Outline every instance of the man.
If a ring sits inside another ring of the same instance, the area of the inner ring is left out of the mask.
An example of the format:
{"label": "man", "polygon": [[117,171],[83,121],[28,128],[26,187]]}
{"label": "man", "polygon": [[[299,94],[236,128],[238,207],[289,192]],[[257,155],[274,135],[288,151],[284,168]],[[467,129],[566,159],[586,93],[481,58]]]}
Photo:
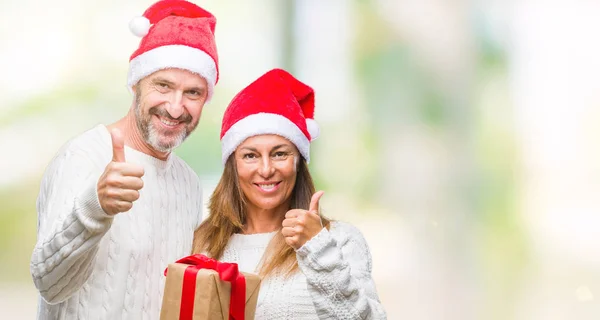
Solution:
{"label": "man", "polygon": [[41,295],[38,319],[158,319],[164,284],[163,271],[167,264],[190,253],[193,233],[201,220],[201,191],[197,176],[185,162],[171,153],[197,126],[204,103],[210,99],[218,77],[218,62],[214,34],[216,20],[212,14],[191,3],[181,0],[164,0],[156,3],[129,25],[133,33],[142,37],[139,48],[131,56],[127,84],[135,95],[127,116],[108,126],[99,125],[68,142],[50,163],[43,177],[37,204],[38,216],[38,240],[32,255],[30,268],[34,282]]}

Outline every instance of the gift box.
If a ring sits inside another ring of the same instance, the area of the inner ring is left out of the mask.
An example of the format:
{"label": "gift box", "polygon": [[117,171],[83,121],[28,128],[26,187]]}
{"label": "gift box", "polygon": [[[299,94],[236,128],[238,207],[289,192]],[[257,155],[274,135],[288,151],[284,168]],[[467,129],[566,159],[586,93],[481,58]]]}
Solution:
{"label": "gift box", "polygon": [[213,320],[217,319],[228,320],[253,320],[261,281],[258,275],[239,272],[237,264],[220,262],[202,255],[193,255],[181,259],[169,265],[165,272],[166,280],[160,317],[161,320]]}

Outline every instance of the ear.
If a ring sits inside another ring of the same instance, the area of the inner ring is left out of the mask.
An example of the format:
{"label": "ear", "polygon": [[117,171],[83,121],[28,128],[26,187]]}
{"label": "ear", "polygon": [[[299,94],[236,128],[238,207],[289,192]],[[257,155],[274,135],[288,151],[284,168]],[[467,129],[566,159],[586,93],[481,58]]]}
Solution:
{"label": "ear", "polygon": [[229,157],[226,162],[226,167],[229,165],[237,181],[238,177],[237,164],[235,158],[235,149],[234,151]]}
{"label": "ear", "polygon": [[294,159],[293,157],[294,163],[294,167],[297,173],[298,171],[299,173],[300,167],[300,161],[299,163],[298,159],[300,156],[299,154],[295,154],[293,155]]}
{"label": "ear", "polygon": [[134,111],[136,107],[138,99],[138,83],[131,88],[132,96],[132,100],[130,108],[132,112],[133,111]]}

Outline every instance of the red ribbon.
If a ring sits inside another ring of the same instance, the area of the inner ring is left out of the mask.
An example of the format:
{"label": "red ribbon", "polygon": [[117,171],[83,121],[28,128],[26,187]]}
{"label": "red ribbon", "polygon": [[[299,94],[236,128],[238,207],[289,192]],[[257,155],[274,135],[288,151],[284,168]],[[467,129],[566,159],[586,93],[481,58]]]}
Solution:
{"label": "red ribbon", "polygon": [[[229,320],[244,320],[245,312],[246,282],[243,274],[238,271],[238,265],[234,263],[229,263],[219,262],[202,254],[197,254],[188,256],[176,261],[176,263],[189,264],[184,273],[182,292],[182,297],[179,320],[192,320],[196,285],[196,278],[197,274],[200,269],[208,269],[217,271],[220,279],[231,283],[230,305],[229,312]],[[168,269],[165,269],[165,277]]]}

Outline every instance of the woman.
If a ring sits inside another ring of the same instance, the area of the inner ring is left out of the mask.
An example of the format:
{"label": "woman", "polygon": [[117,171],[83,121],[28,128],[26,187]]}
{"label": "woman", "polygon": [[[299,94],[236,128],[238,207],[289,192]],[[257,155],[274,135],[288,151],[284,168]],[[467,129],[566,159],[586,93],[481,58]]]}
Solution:
{"label": "woman", "polygon": [[379,300],[371,275],[371,257],[367,243],[358,229],[347,223],[328,220],[319,214],[318,203],[323,191],[316,192],[308,168],[310,142],[319,134],[314,118],[314,91],[283,70],[276,69],[268,72],[244,89],[232,100],[225,113],[221,132],[222,158],[225,166],[223,175],[210,200],[208,217],[195,232],[193,250],[221,261],[237,263],[242,271],[256,273],[263,277],[255,319],[384,319],[386,315]]}

